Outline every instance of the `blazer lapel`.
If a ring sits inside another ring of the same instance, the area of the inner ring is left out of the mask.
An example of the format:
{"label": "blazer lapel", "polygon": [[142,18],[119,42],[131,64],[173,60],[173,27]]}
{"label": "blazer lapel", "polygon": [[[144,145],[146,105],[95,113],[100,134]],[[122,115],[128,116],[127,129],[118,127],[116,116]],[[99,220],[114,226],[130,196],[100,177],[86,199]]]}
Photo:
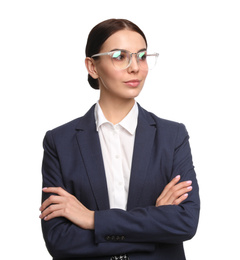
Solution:
{"label": "blazer lapel", "polygon": [[149,113],[144,110],[139,106],[139,110],[138,125],[136,131],[135,141],[134,148],[131,173],[129,191],[128,199],[127,210],[129,210],[137,206],[139,201],[142,190],[144,186],[145,180],[147,177],[147,172],[151,155],[153,145],[155,136],[156,126],[155,128],[156,123],[149,114]]}
{"label": "blazer lapel", "polygon": [[99,210],[104,210],[110,208],[109,203],[108,193],[104,167],[101,149],[98,133],[96,130],[95,120],[94,113],[94,105],[87,113],[84,117],[81,118],[76,128],[78,131],[77,135],[77,139],[79,146],[85,165],[86,169],[95,199]]}

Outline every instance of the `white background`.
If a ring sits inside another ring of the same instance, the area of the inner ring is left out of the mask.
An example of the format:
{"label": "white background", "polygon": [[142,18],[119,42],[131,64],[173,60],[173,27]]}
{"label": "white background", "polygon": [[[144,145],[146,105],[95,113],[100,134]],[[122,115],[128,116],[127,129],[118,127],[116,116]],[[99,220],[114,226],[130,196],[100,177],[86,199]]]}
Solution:
{"label": "white background", "polygon": [[146,34],[150,49],[160,53],[157,67],[149,75],[143,91],[137,100],[145,108],[161,117],[184,123],[189,131],[194,161],[200,186],[202,209],[198,232],[192,240],[184,244],[188,260],[217,259],[240,259],[239,246],[239,211],[239,166],[240,156],[239,152],[240,142],[239,134],[240,46],[240,12],[239,1],[227,0],[203,0],[129,1],[88,1],[74,0],[22,1],[0,0],[0,131],[0,147],[1,151],[0,164],[1,183],[0,194],[1,250],[0,259],[51,259],[45,247],[41,231],[38,208],[41,200],[41,176],[42,140],[46,131],[82,115],[97,101],[99,92],[91,89],[87,82],[87,74],[84,64],[86,39],[91,28],[101,21],[110,18],[126,18],[136,23]]}

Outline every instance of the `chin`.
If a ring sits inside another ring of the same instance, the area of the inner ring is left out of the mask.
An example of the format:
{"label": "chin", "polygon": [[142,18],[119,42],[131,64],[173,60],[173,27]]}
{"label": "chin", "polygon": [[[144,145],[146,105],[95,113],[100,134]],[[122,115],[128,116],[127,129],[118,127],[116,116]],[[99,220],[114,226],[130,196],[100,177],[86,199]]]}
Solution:
{"label": "chin", "polygon": [[129,95],[130,95],[134,98],[138,96],[139,96],[140,92],[141,94],[142,88],[143,87],[136,87],[138,88],[129,89]]}
{"label": "chin", "polygon": [[125,98],[129,99],[133,99],[139,96],[139,95],[141,91],[131,91],[131,93],[127,93],[129,94],[125,95]]}

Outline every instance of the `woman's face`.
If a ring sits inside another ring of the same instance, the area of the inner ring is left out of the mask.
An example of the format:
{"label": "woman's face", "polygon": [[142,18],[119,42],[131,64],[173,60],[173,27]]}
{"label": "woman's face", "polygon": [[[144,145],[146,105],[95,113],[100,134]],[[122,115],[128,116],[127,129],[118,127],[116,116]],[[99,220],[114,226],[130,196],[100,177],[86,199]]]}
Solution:
{"label": "woman's face", "polygon": [[[142,70],[139,66],[137,62],[136,55],[132,55],[132,60],[131,65],[127,68],[123,70],[116,70],[114,67],[110,55],[102,56],[97,60],[95,60],[96,71],[97,71],[101,94],[101,97],[105,97],[125,99],[132,99],[138,96],[142,89],[146,78],[148,73],[146,70]],[[103,45],[99,53],[107,52],[118,49],[126,50],[132,53],[136,53],[142,50],[147,48],[146,43],[143,37],[138,33],[134,31],[126,30],[122,30],[115,33],[108,38]]]}

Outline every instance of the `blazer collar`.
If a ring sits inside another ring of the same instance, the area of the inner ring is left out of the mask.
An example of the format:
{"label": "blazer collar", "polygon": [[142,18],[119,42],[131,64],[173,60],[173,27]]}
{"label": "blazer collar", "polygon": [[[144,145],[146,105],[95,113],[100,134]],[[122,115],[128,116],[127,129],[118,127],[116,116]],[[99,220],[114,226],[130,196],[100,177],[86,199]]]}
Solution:
{"label": "blazer collar", "polygon": [[78,145],[85,164],[85,166],[95,199],[97,205],[99,210],[109,209],[109,203],[107,185],[103,161],[98,133],[96,130],[96,127],[94,113],[94,109],[95,105],[84,115],[86,116],[81,117],[76,127],[77,132],[78,130],[77,137]]}
{"label": "blazer collar", "polygon": [[[107,185],[101,149],[98,133],[96,127],[94,112],[95,105],[93,105],[89,111],[82,117],[80,119],[76,127],[78,144],[85,164],[86,169],[95,199],[98,206],[99,210],[109,209],[109,203]],[[156,124],[150,113],[146,111],[138,104],[139,112],[138,119],[138,123],[136,131],[135,141],[133,154],[132,167],[130,181],[127,209],[131,209],[137,206],[139,201],[140,197],[147,175],[147,171],[150,160],[151,152],[154,141],[156,128]]]}
{"label": "blazer collar", "polygon": [[138,123],[136,132],[134,148],[133,155],[130,182],[128,199],[127,210],[129,210],[140,205],[140,198],[147,176],[148,169],[152,152],[152,148],[154,143],[156,128],[156,123],[153,119],[150,113],[145,110],[139,105],[139,112]]}
{"label": "blazer collar", "polygon": [[[79,121],[76,126],[76,130],[89,130],[87,129],[93,130],[94,127],[96,131],[96,125],[94,112],[96,103],[94,104],[84,116],[79,119]],[[137,103],[139,112],[138,115],[138,124],[147,126],[155,126],[156,124],[156,123],[150,113],[144,109]]]}

